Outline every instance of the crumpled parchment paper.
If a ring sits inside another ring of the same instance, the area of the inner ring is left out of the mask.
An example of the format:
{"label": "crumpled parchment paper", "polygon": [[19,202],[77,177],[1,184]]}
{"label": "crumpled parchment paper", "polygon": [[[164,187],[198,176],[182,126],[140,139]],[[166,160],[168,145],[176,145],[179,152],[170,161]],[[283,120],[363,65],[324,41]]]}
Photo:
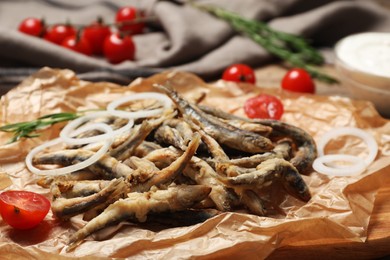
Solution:
{"label": "crumpled parchment paper", "polygon": [[[72,71],[43,68],[1,98],[1,124],[29,121],[46,114],[95,108],[104,108],[110,101],[136,91],[155,91],[152,87],[152,83],[163,83],[168,80],[183,95],[189,99],[194,99],[206,93],[203,103],[214,106],[238,115],[244,115],[242,107],[246,99],[262,92],[266,92],[280,97],[285,107],[285,113],[282,120],[305,129],[317,140],[327,131],[335,127],[348,126],[358,127],[372,134],[378,143],[379,151],[376,159],[362,175],[351,177],[328,177],[315,172],[303,177],[311,189],[312,199],[306,204],[287,195],[281,203],[281,208],[284,213],[270,217],[261,217],[243,213],[223,213],[200,224],[187,227],[169,228],[157,230],[129,223],[125,223],[108,232],[100,232],[90,237],[72,252],[65,251],[68,236],[86,223],[77,216],[66,223],[61,223],[50,213],[38,227],[28,231],[17,231],[8,226],[0,219],[0,255],[6,259],[36,258],[65,259],[69,257],[82,257],[86,259],[114,258],[151,259],[187,259],[191,257],[199,257],[203,259],[213,259],[239,256],[245,259],[252,257],[263,259],[279,247],[289,245],[307,245],[319,241],[353,241],[364,242],[367,236],[367,230],[377,191],[387,181],[390,164],[390,121],[380,117],[370,102],[354,101],[347,98],[288,93],[277,89],[264,89],[247,84],[238,85],[219,81],[212,85],[206,84],[194,75],[181,72],[168,72],[156,75],[146,79],[137,79],[131,85],[124,87],[109,83],[93,83],[79,80]],[[49,191],[36,185],[36,181],[39,177],[35,176],[26,169],[24,162],[25,156],[31,148],[45,141],[56,137],[62,125],[57,125],[41,131],[41,138],[23,140],[16,143],[6,144],[11,135],[0,132],[0,190],[20,189],[38,192],[51,198]],[[361,140],[346,136],[330,143],[326,149],[328,153],[349,153],[365,156],[367,150]]]}

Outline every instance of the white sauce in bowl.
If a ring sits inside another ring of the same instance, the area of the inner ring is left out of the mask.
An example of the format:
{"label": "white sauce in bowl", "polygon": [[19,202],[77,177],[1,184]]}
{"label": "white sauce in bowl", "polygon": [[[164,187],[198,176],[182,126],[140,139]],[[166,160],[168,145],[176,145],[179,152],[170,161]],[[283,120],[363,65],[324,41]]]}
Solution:
{"label": "white sauce in bowl", "polygon": [[380,33],[370,32],[368,33],[364,33],[348,36],[338,43],[336,49],[336,55],[341,61],[352,68],[368,73],[384,77],[390,78],[390,33]]}
{"label": "white sauce in bowl", "polygon": [[351,35],[344,38],[337,43],[335,48],[336,60],[335,64],[340,80],[347,89],[352,97],[357,99],[366,100],[373,102],[376,108],[381,115],[390,118],[390,33],[367,32],[358,34]]}

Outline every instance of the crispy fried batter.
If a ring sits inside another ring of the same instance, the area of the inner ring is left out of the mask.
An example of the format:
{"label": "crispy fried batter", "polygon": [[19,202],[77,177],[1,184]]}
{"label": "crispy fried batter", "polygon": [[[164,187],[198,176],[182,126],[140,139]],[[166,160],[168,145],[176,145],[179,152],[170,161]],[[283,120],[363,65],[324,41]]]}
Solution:
{"label": "crispy fried batter", "polygon": [[[158,88],[168,95],[176,105],[176,111],[167,110],[160,118],[137,119],[136,124],[130,131],[116,138],[106,155],[85,170],[56,177],[46,177],[37,182],[43,187],[50,188],[53,195],[52,211],[57,218],[66,220],[73,216],[83,213],[87,224],[71,236],[68,249],[74,248],[92,233],[121,221],[143,222],[149,217],[156,219],[160,213],[167,215],[177,212],[198,212],[193,221],[214,216],[198,210],[213,207],[219,212],[245,209],[250,213],[262,216],[267,214],[264,201],[269,187],[273,188],[274,180],[283,184],[285,196],[293,196],[303,201],[308,201],[311,197],[309,189],[300,173],[309,171],[316,154],[315,142],[305,131],[296,127],[279,121],[269,120],[251,120],[234,116],[212,108],[191,104],[168,87],[160,86]],[[83,161],[95,154],[94,149],[102,144],[96,144],[78,149],[68,149],[37,156],[32,160],[35,165],[55,164],[65,166]],[[127,120],[110,118],[110,122],[119,127]],[[94,135],[93,131],[85,134]]]}

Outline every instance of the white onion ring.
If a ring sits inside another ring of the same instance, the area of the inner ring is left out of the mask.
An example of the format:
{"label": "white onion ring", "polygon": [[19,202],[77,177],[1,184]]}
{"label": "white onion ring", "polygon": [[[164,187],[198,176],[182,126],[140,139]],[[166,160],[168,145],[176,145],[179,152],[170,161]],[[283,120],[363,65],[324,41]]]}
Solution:
{"label": "white onion ring", "polygon": [[[77,138],[73,137],[83,132],[87,131],[86,128],[88,125],[78,128],[81,125],[89,120],[101,117],[111,116],[112,114],[105,111],[99,111],[94,113],[88,114],[78,118],[68,123],[63,129],[60,133],[60,136],[65,143],[75,145],[87,144],[102,141],[113,136],[119,135],[131,129],[134,124],[134,120],[126,117],[129,121],[126,125],[116,130],[112,133],[107,132],[103,134],[95,136],[82,138]],[[105,125],[109,127],[106,123]],[[94,125],[96,124],[91,124]]]}
{"label": "white onion ring", "polygon": [[341,127],[343,128],[339,128],[333,129],[323,135],[317,146],[318,150],[319,156],[323,156],[324,154],[324,149],[327,143],[332,139],[345,135],[355,136],[361,138],[366,144],[369,150],[369,154],[368,155],[364,160],[367,166],[371,164],[374,160],[377,154],[378,148],[378,146],[375,140],[372,135],[360,129],[352,127]]}
{"label": "white onion ring", "polygon": [[[166,95],[154,92],[147,92],[143,93],[139,93],[133,94],[131,96],[127,96],[114,101],[110,103],[107,107],[107,111],[113,115],[128,118],[144,118],[161,114],[163,110],[169,108],[172,104],[172,100],[168,97]],[[155,99],[161,102],[164,108],[162,108],[132,112],[116,110],[116,108],[125,103],[136,100],[140,100],[143,99]]]}
{"label": "white onion ring", "polygon": [[[357,175],[361,173],[366,169],[366,165],[364,161],[363,161],[357,156],[342,154],[332,154],[328,155],[324,155],[315,159],[312,166],[314,170],[322,174],[333,176],[350,176]],[[334,162],[339,161],[349,162],[353,164],[351,165],[339,166],[333,165],[330,167],[324,164]]]}
{"label": "white onion ring", "polygon": [[[60,133],[60,137],[40,145],[30,151],[25,160],[27,168],[32,172],[39,175],[61,175],[83,169],[94,163],[98,160],[107,152],[115,137],[124,133],[133,127],[135,118],[144,118],[157,115],[161,113],[172,105],[172,100],[165,95],[159,93],[149,92],[144,93],[139,93],[113,101],[107,107],[107,111],[101,111],[82,116],[67,124]],[[104,141],[103,146],[92,156],[86,160],[76,164],[57,169],[41,170],[33,166],[32,161],[34,156],[41,151],[51,146],[53,146],[62,142],[75,145],[88,144]],[[135,111],[137,112],[131,112],[116,110],[117,107],[129,101],[138,100],[142,99],[156,99],[162,103],[163,108],[158,109]],[[79,127],[82,124],[92,119],[106,116],[115,116],[128,119],[128,123],[124,126],[114,131],[111,127],[103,123],[96,123]],[[97,136],[81,138],[76,138],[77,135],[88,130],[93,130],[96,129],[100,130],[105,133]]]}
{"label": "white onion ring", "polygon": [[76,164],[64,167],[58,169],[42,170],[37,168],[33,166],[32,161],[33,157],[38,153],[43,150],[49,147],[63,142],[62,138],[57,138],[50,141],[42,144],[32,149],[26,157],[25,162],[28,169],[33,173],[40,175],[56,175],[56,176],[65,174],[83,169],[89,166],[99,160],[108,150],[112,143],[114,138],[113,131],[108,125],[100,123],[95,124],[84,127],[84,131],[91,129],[97,129],[105,132],[108,137],[104,141],[104,145],[92,156],[86,160]]}
{"label": "white onion ring", "polygon": [[[352,127],[344,127],[331,130],[323,135],[317,146],[319,157],[315,159],[313,163],[313,167],[317,172],[328,175],[335,176],[350,176],[359,174],[363,172],[374,160],[377,154],[378,150],[378,146],[373,136],[366,132],[360,129]],[[368,148],[369,152],[368,156],[364,160],[357,156],[344,154],[328,155],[324,155],[324,149],[326,145],[330,140],[344,135],[355,136],[361,138],[366,144]],[[330,164],[336,160],[349,162],[354,164],[344,166],[332,164],[331,166],[326,166],[324,163]]]}

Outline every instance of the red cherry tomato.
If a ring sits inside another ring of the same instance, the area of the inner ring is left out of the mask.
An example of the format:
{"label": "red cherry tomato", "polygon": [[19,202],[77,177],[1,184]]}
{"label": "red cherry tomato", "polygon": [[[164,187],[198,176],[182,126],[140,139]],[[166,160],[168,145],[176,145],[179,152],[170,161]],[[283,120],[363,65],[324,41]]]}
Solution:
{"label": "red cherry tomato", "polygon": [[62,43],[67,37],[76,35],[76,30],[73,26],[69,25],[55,25],[50,28],[47,31],[44,37],[47,40],[51,42],[56,44],[61,45]]}
{"label": "red cherry tomato", "polygon": [[255,75],[255,74],[252,68],[244,64],[234,64],[230,66],[223,72],[222,79],[227,81],[240,82],[245,82],[254,84],[256,80]]}
{"label": "red cherry tomato", "polygon": [[41,19],[33,18],[25,18],[20,24],[18,29],[19,31],[29,35],[39,37],[43,35],[45,30],[45,26],[43,21]]}
{"label": "red cherry tomato", "polygon": [[315,93],[315,85],[309,73],[303,69],[297,68],[288,71],[282,80],[281,85],[283,89],[295,92],[314,93]]}
{"label": "red cherry tomato", "polygon": [[110,28],[102,23],[103,22],[97,21],[99,22],[95,22],[88,26],[84,28],[82,35],[83,39],[84,38],[90,43],[93,53],[99,55],[103,53],[103,46],[105,38],[111,33]]}
{"label": "red cherry tomato", "polygon": [[[121,23],[119,22],[127,23],[125,22],[130,22],[140,18],[144,17],[143,13],[132,6],[127,6],[119,9],[116,14],[115,21]],[[126,32],[132,34],[139,34],[143,32],[145,26],[145,22],[136,22],[138,23],[130,24],[124,24],[118,27],[121,32]]]}
{"label": "red cherry tomato", "polygon": [[105,39],[103,49],[104,55],[110,62],[115,64],[127,60],[132,60],[134,59],[135,51],[135,46],[131,37],[132,36],[125,36],[121,37],[119,33],[113,33]]}
{"label": "red cherry tomato", "polygon": [[34,227],[38,225],[45,217],[50,209],[50,201],[42,195],[33,192],[25,191],[20,191],[11,190],[0,193],[0,213],[4,221],[14,228],[19,229],[29,229]]}
{"label": "red cherry tomato", "polygon": [[89,56],[92,55],[92,49],[90,43],[84,38],[77,39],[77,36],[70,36],[66,38],[61,45],[62,46],[69,49]]}
{"label": "red cherry tomato", "polygon": [[271,95],[263,94],[259,95],[249,99],[245,102],[244,106],[244,110],[246,114],[249,118],[274,119],[279,120],[282,116],[284,112],[284,108],[282,102],[276,97]]}

